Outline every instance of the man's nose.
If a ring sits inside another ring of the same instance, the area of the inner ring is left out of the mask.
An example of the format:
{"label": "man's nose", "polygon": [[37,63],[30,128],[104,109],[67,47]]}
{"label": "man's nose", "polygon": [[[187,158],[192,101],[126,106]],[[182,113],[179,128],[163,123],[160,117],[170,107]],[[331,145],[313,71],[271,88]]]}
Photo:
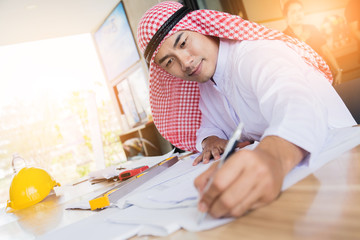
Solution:
{"label": "man's nose", "polygon": [[179,57],[180,59],[182,71],[187,71],[192,68],[191,67],[193,63],[194,59],[192,55],[187,52],[183,52]]}

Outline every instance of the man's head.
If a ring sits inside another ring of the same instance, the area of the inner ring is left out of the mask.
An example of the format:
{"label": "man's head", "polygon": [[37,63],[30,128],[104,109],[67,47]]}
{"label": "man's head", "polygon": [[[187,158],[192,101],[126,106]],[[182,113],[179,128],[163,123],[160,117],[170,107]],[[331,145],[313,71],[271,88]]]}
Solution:
{"label": "man's head", "polygon": [[286,17],[288,24],[292,26],[301,25],[303,24],[304,17],[304,13],[303,6],[302,2],[297,0],[289,0],[284,4],[283,11],[284,17]]}
{"label": "man's head", "polygon": [[155,63],[162,67],[166,71],[174,76],[188,81],[205,82],[211,78],[215,71],[218,53],[219,42],[218,38],[203,35],[196,32],[186,30],[184,31],[180,31],[175,33],[169,37],[163,42],[155,56]]}
{"label": "man's head", "polygon": [[[210,13],[202,16],[177,2],[162,2],[147,11],[139,22],[138,33],[138,42],[139,48],[143,51],[145,59],[151,65],[157,65],[171,75],[180,79],[196,82],[204,82],[210,79],[214,75],[217,60],[218,46],[219,41],[217,37],[212,37],[211,30],[213,34],[218,30],[214,28],[204,28],[206,22],[212,21]],[[203,18],[202,21],[199,17]]]}
{"label": "man's head", "polygon": [[163,2],[154,6],[147,11],[141,19],[138,26],[137,35],[137,39],[139,48],[143,52],[145,60],[150,64],[154,55],[164,39],[171,35],[175,32],[181,29],[187,29],[188,27],[182,25],[181,22],[186,15],[192,11],[190,9],[177,2],[172,2]]}
{"label": "man's head", "polygon": [[209,36],[201,31],[201,26],[195,18],[196,14],[186,7],[176,2],[164,2],[155,6],[146,12],[144,16],[140,21],[138,29],[138,44],[140,48],[144,53],[144,56],[148,63],[154,65],[154,62],[164,70],[171,75],[181,79],[196,82],[204,82],[210,79],[214,75],[217,60],[218,46],[218,38]]}

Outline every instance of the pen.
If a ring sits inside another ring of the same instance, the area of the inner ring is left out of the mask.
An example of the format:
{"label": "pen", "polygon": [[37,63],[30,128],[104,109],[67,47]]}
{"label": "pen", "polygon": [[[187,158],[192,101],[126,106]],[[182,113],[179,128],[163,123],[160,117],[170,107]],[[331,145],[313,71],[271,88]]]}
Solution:
{"label": "pen", "polygon": [[[221,168],[224,163],[228,158],[234,151],[235,150],[239,140],[240,140],[242,131],[244,125],[241,121],[240,123],[237,127],[232,136],[229,140],[225,148],[224,152],[219,160],[220,161],[218,165],[217,166],[217,170]],[[207,213],[206,212],[202,212],[199,217],[198,220],[198,224],[202,224],[201,223],[206,216]],[[209,188],[212,183],[213,180],[212,176],[207,183],[205,187],[203,192],[204,192],[208,191]]]}

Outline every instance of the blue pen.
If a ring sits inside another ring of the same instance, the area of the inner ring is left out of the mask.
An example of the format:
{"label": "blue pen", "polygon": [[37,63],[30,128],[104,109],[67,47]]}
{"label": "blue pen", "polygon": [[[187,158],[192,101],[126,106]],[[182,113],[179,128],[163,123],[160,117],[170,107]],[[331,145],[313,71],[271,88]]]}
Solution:
{"label": "blue pen", "polygon": [[[238,143],[240,139],[244,124],[241,122],[240,122],[232,136],[229,140],[224,151],[224,152],[219,160],[220,161],[218,165],[217,166],[217,170],[221,168],[221,167],[228,158],[235,150]],[[205,212],[201,213],[198,219],[198,224],[202,224],[201,223],[206,216],[207,213]],[[203,192],[209,191],[208,190],[209,188],[212,183],[213,179],[214,178],[210,178],[205,187]]]}

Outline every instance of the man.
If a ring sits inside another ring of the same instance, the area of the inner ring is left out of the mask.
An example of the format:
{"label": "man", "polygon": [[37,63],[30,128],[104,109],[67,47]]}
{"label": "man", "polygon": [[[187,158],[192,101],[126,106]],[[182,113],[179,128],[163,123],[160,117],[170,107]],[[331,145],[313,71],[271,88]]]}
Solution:
{"label": "man", "polygon": [[[162,2],[146,12],[140,22],[138,29],[138,44],[149,64],[150,78],[150,102],[155,123],[161,133],[172,143],[182,149],[203,151],[195,160],[194,165],[202,161],[206,164],[211,157],[218,159],[226,144],[227,140],[240,122],[244,122],[243,145],[255,140],[260,142],[254,150],[243,150],[235,152],[219,171],[215,172],[216,163],[196,179],[195,185],[201,194],[199,211],[208,211],[213,217],[240,216],[249,210],[268,204],[279,195],[284,177],[289,171],[303,160],[305,165],[307,155],[317,153],[324,142],[329,128],[341,127],[354,125],[355,121],[331,85],[332,77],[328,67],[318,55],[306,45],[281,33],[244,20],[239,17],[220,12],[208,10],[191,11],[176,2]],[[214,179],[208,190],[204,192],[204,187],[212,175]]]}

